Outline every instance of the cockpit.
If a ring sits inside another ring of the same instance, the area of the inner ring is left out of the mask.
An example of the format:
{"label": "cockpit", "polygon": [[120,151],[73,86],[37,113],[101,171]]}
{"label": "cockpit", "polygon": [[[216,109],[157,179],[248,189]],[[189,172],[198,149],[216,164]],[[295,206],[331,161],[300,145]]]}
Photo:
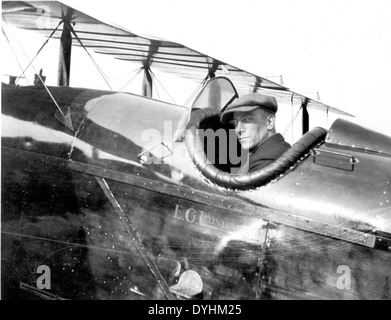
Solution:
{"label": "cockpit", "polygon": [[[241,146],[234,129],[232,123],[221,123],[220,118],[221,114],[229,104],[238,98],[238,93],[230,80],[224,77],[217,77],[211,79],[194,100],[191,109],[135,95],[122,93],[107,94],[90,100],[84,105],[86,116],[77,131],[76,137],[104,152],[95,152],[94,158],[119,162],[137,164],[161,173],[164,165],[170,157],[174,157],[173,151],[176,146],[180,145],[184,148],[199,172],[208,180],[214,184],[227,189],[244,190],[252,189],[266,184],[284,174],[302,157],[309,153],[310,149],[324,142],[327,131],[322,128],[314,128],[298,140],[292,147],[276,160],[262,169],[246,173],[239,172],[248,160],[248,153]],[[71,159],[78,160],[75,147]]]}
{"label": "cockpit", "polygon": [[250,173],[238,174],[240,167],[245,165],[249,155],[241,146],[234,131],[234,127],[230,124],[220,123],[220,115],[225,109],[238,95],[232,83],[226,77],[212,78],[202,92],[198,95],[193,104],[191,115],[185,131],[185,141],[187,149],[198,170],[213,183],[228,189],[246,190],[264,185],[288,171],[292,166],[312,148],[323,142],[327,133],[325,129],[317,127],[308,132],[287,151],[271,164],[262,169]]}
{"label": "cockpit", "polygon": [[[264,185],[288,171],[292,166],[312,148],[324,141],[327,131],[321,128],[316,128],[307,133],[303,137],[278,159],[263,169],[244,174],[239,171],[248,160],[248,153],[241,147],[232,123],[221,123],[220,117],[225,108],[238,97],[238,93],[230,80],[224,77],[217,77],[211,79],[194,100],[191,109],[131,94],[119,93],[105,95],[89,100],[85,106],[86,118],[77,131],[77,138],[97,147],[106,153],[98,157],[115,161],[137,163],[158,172],[164,170],[161,164],[166,163],[170,157],[174,157],[173,150],[179,144],[185,147],[187,153],[197,169],[208,180],[212,183],[227,189],[246,190]],[[72,158],[77,160],[77,155],[74,151]]]}

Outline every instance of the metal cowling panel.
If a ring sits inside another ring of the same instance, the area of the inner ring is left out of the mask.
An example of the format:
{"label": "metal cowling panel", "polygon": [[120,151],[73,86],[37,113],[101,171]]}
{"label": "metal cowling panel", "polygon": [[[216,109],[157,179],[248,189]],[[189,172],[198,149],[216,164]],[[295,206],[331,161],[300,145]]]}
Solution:
{"label": "metal cowling panel", "polygon": [[338,119],[332,125],[326,139],[326,143],[331,144],[349,147],[349,148],[360,149],[364,151],[370,151],[378,153],[383,154],[391,155],[391,137],[385,135],[371,130],[350,122],[342,119]]}

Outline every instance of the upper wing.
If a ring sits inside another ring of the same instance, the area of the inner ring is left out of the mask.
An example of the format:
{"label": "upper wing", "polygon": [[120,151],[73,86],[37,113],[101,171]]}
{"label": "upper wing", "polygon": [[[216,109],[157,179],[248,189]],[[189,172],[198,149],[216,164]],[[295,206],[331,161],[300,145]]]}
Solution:
{"label": "upper wing", "polygon": [[[85,47],[102,54],[111,55],[117,59],[126,60],[179,76],[201,82],[208,76],[226,76],[234,83],[239,95],[252,92],[262,92],[274,95],[279,102],[301,104],[306,98],[308,102],[307,107],[332,112],[343,115],[350,116],[350,114],[294,92],[283,86],[244,70],[235,67],[226,63],[177,43],[155,38],[149,38],[137,35],[122,28],[102,22],[57,1],[35,1],[31,2],[17,1],[3,1],[3,17],[6,22],[17,27],[38,32],[48,37],[64,17],[70,18],[74,29],[79,38]],[[59,39],[63,28],[59,27],[52,37]],[[80,46],[79,41],[73,38],[73,45]]]}

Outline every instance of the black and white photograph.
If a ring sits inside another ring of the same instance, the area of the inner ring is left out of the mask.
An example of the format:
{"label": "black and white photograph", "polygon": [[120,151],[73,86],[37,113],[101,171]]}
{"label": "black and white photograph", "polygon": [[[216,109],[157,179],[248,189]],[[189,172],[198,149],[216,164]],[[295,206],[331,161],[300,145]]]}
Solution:
{"label": "black and white photograph", "polygon": [[134,300],[148,302],[142,311],[145,316],[165,316],[246,315],[244,300],[391,300],[391,32],[391,1],[315,0],[260,0],[224,1],[136,0],[63,1],[2,1],[1,69],[1,300]]}

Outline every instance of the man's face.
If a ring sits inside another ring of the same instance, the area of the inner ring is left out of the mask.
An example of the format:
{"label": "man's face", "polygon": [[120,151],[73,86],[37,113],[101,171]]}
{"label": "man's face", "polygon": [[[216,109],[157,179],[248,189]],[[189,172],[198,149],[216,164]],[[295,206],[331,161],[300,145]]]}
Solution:
{"label": "man's face", "polygon": [[270,115],[266,112],[261,109],[257,109],[247,112],[234,112],[233,117],[232,124],[234,125],[236,133],[243,149],[251,151],[254,148],[260,143],[270,136],[270,132],[269,130],[270,126],[270,122],[269,120],[272,115]]}

